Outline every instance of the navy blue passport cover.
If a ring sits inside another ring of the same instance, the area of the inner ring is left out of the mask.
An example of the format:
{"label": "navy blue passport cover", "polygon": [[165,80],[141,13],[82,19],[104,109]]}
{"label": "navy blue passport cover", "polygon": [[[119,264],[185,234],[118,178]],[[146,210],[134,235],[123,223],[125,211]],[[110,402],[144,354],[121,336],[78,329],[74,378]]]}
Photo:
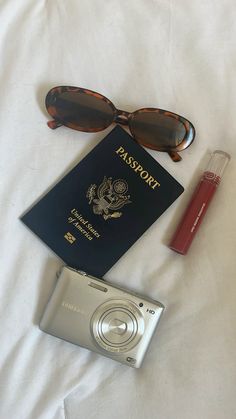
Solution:
{"label": "navy blue passport cover", "polygon": [[184,190],[182,186],[138,144],[121,127],[117,126],[81,161],[39,201],[27,212],[20,219],[61,258],[65,263],[74,268],[79,269],[96,276],[103,276],[164,211],[173,203]]}

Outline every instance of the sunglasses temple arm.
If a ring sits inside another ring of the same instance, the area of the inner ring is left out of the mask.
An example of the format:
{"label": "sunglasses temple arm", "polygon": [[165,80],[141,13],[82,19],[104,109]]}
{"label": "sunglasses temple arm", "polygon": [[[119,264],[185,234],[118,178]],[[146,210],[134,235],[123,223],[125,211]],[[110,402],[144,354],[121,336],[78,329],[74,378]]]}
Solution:
{"label": "sunglasses temple arm", "polygon": [[173,151],[168,151],[168,153],[170,157],[172,160],[172,161],[177,162],[181,161],[182,159],[182,158],[177,152]]}
{"label": "sunglasses temple arm", "polygon": [[55,129],[63,125],[59,122],[55,120],[50,120],[52,121],[48,121],[47,124],[50,129]]}

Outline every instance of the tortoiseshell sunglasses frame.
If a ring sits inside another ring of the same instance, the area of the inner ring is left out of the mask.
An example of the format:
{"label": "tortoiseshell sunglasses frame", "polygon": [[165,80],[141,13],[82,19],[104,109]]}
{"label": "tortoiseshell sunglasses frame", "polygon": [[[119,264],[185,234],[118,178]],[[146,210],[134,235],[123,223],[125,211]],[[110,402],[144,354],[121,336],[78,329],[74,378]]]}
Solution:
{"label": "tortoiseshell sunglasses frame", "polygon": [[[59,120],[56,116],[57,112],[55,107],[49,104],[53,102],[53,98],[58,95],[65,92],[78,92],[93,96],[108,103],[114,113],[114,117],[112,123],[116,123],[127,126],[134,139],[140,144],[146,147],[154,150],[167,152],[174,162],[178,162],[182,159],[178,152],[183,150],[190,146],[194,139],[195,135],[195,129],[191,122],[185,118],[172,112],[157,108],[142,108],[130,113],[123,110],[117,109],[111,101],[103,95],[91,90],[79,87],[67,86],[55,86],[48,93],[45,100],[45,104],[48,112],[54,119],[47,122],[48,128],[55,129],[63,125],[76,130],[86,132],[96,132],[101,131],[107,128],[107,126],[102,126],[98,128],[86,128],[69,122],[65,124],[64,122]],[[136,139],[129,124],[129,123],[135,115],[139,113],[150,112],[150,111],[159,113],[175,119],[179,121],[184,125],[186,133],[181,143],[174,147],[165,147],[146,143]]]}

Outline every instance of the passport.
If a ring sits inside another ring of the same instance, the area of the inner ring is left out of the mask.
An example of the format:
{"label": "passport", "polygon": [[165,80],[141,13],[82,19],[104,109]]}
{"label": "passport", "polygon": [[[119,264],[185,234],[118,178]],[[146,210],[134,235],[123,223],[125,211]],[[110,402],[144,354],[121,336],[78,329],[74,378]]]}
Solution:
{"label": "passport", "polygon": [[160,164],[121,127],[117,126],[66,175],[29,210],[22,215],[21,220],[67,264],[73,268],[81,270],[98,277],[102,277],[179,196],[185,190]]}

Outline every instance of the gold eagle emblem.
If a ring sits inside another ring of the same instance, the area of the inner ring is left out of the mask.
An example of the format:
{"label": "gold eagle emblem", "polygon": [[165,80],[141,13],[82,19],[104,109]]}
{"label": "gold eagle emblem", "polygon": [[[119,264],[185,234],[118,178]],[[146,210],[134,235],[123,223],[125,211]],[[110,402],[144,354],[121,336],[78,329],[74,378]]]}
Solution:
{"label": "gold eagle emblem", "polygon": [[89,201],[89,205],[93,205],[93,210],[94,214],[103,216],[104,220],[107,220],[111,218],[118,218],[122,216],[122,212],[118,211],[120,209],[125,205],[131,203],[130,196],[125,194],[128,190],[128,185],[126,181],[122,179],[119,179],[112,181],[112,177],[108,177],[108,179],[105,175],[102,182],[97,188],[97,184],[93,184],[88,188],[86,196]]}

